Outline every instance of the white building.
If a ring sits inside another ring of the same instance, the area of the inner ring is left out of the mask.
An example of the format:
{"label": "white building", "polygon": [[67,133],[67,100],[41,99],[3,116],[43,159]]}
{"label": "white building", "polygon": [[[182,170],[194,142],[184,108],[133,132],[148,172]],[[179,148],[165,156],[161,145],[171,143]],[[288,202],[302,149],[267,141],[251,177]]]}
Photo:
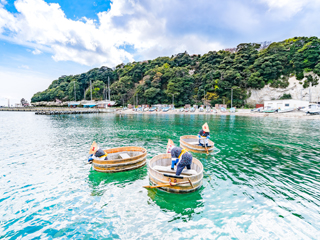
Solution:
{"label": "white building", "polygon": [[100,108],[109,108],[107,107],[115,105],[115,101],[104,100],[102,101],[97,102],[97,107]]}
{"label": "white building", "polygon": [[267,109],[267,108],[271,109],[275,109],[292,108],[296,109],[300,107],[308,107],[309,105],[309,101],[297,100],[291,99],[288,99],[284,100],[272,100],[264,101],[264,108]]}

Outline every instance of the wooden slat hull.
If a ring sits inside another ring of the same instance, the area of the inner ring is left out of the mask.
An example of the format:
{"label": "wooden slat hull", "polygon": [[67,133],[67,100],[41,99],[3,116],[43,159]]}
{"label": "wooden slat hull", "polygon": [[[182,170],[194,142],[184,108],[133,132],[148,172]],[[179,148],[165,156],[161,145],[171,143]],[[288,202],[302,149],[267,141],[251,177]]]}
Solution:
{"label": "wooden slat hull", "polygon": [[124,159],[102,160],[93,160],[93,169],[99,172],[103,172],[107,173],[118,172],[127,171],[139,168],[145,165],[146,163],[146,159],[147,153],[146,149],[139,147],[121,147],[119,148],[115,148],[104,150],[107,154],[111,154],[125,152],[135,152],[139,153],[136,156]]}
{"label": "wooden slat hull", "polygon": [[[186,149],[189,151],[197,153],[207,153],[206,148],[198,145],[190,144],[186,141],[191,140],[198,141],[199,139],[197,136],[191,135],[180,136],[180,145],[181,147]],[[214,141],[213,143],[210,139],[209,142],[210,147],[207,148],[209,153],[214,151]]]}
{"label": "wooden slat hull", "polygon": [[[164,173],[157,171],[153,168],[156,165],[166,166],[171,164],[171,154],[161,154],[152,158],[150,161],[148,170],[149,178],[152,184],[153,185],[168,184],[171,178],[171,182],[182,183],[184,184],[167,187],[161,187],[160,189],[168,192],[177,193],[189,193],[197,190],[202,186],[203,174],[203,166],[201,162],[197,159],[193,158],[191,169],[196,170],[198,174],[187,177],[184,176],[183,179],[180,179],[172,177],[164,176]],[[193,184],[185,183],[188,181],[188,177]]]}

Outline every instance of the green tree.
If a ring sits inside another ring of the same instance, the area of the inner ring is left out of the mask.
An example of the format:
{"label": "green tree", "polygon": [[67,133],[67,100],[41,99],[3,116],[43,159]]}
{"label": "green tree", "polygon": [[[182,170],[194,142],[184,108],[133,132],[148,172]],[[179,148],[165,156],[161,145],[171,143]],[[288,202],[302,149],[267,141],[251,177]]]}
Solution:
{"label": "green tree", "polygon": [[[70,82],[67,88],[68,92],[68,99],[71,100],[80,100],[82,96],[81,95],[79,83],[75,81],[71,81],[73,82]],[[76,94],[76,99],[74,99],[75,97],[75,92]]]}

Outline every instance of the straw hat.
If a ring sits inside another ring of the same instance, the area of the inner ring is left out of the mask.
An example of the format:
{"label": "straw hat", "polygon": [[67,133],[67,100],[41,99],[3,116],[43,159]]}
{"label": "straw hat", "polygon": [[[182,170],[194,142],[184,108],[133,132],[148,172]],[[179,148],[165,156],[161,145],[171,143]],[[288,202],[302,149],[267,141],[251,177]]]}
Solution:
{"label": "straw hat", "polygon": [[99,149],[97,144],[94,140],[90,148],[89,153],[89,154],[93,154]]}
{"label": "straw hat", "polygon": [[202,126],[202,130],[205,132],[210,132],[209,128],[207,123],[206,123]]}

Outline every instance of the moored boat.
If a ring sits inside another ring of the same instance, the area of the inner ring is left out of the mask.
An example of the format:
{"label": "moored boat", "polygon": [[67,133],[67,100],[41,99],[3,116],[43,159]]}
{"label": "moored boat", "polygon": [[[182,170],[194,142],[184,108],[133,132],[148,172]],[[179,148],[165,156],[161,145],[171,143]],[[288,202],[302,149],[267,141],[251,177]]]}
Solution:
{"label": "moored boat", "polygon": [[199,139],[197,136],[191,135],[180,136],[180,146],[192,152],[201,153],[205,153],[214,151],[214,142],[213,142],[210,140],[208,140],[209,146],[207,147],[203,147],[199,145]]}
{"label": "moored boat", "polygon": [[306,114],[314,115],[319,114],[320,114],[320,104],[311,104],[308,106],[309,107],[301,110],[307,113]]}
{"label": "moored boat", "polygon": [[[195,191],[202,186],[203,172],[203,165],[198,159],[194,158],[192,160],[191,169],[189,170],[185,168],[179,176],[175,176],[176,169],[171,171],[171,153],[167,153],[165,154],[160,154],[154,157],[150,161],[148,170],[149,178],[153,186],[144,186],[147,188],[159,188],[163,190],[168,192],[179,193],[187,193]],[[168,146],[168,150],[174,146],[173,142],[169,139]]]}
{"label": "moored boat", "polygon": [[145,165],[146,163],[147,150],[141,147],[130,146],[128,147],[122,147],[114,148],[103,150],[107,155],[108,160],[103,160],[101,159],[97,160],[95,159],[92,161],[93,169],[99,172],[104,172],[108,173],[117,172],[127,171],[139,168]]}
{"label": "moored boat", "polygon": [[273,113],[278,111],[279,110],[275,109],[268,108],[262,111],[265,113]]}
{"label": "moored boat", "polygon": [[284,108],[278,109],[278,113],[282,113],[295,111],[294,110],[294,108],[290,107],[286,108]]}

